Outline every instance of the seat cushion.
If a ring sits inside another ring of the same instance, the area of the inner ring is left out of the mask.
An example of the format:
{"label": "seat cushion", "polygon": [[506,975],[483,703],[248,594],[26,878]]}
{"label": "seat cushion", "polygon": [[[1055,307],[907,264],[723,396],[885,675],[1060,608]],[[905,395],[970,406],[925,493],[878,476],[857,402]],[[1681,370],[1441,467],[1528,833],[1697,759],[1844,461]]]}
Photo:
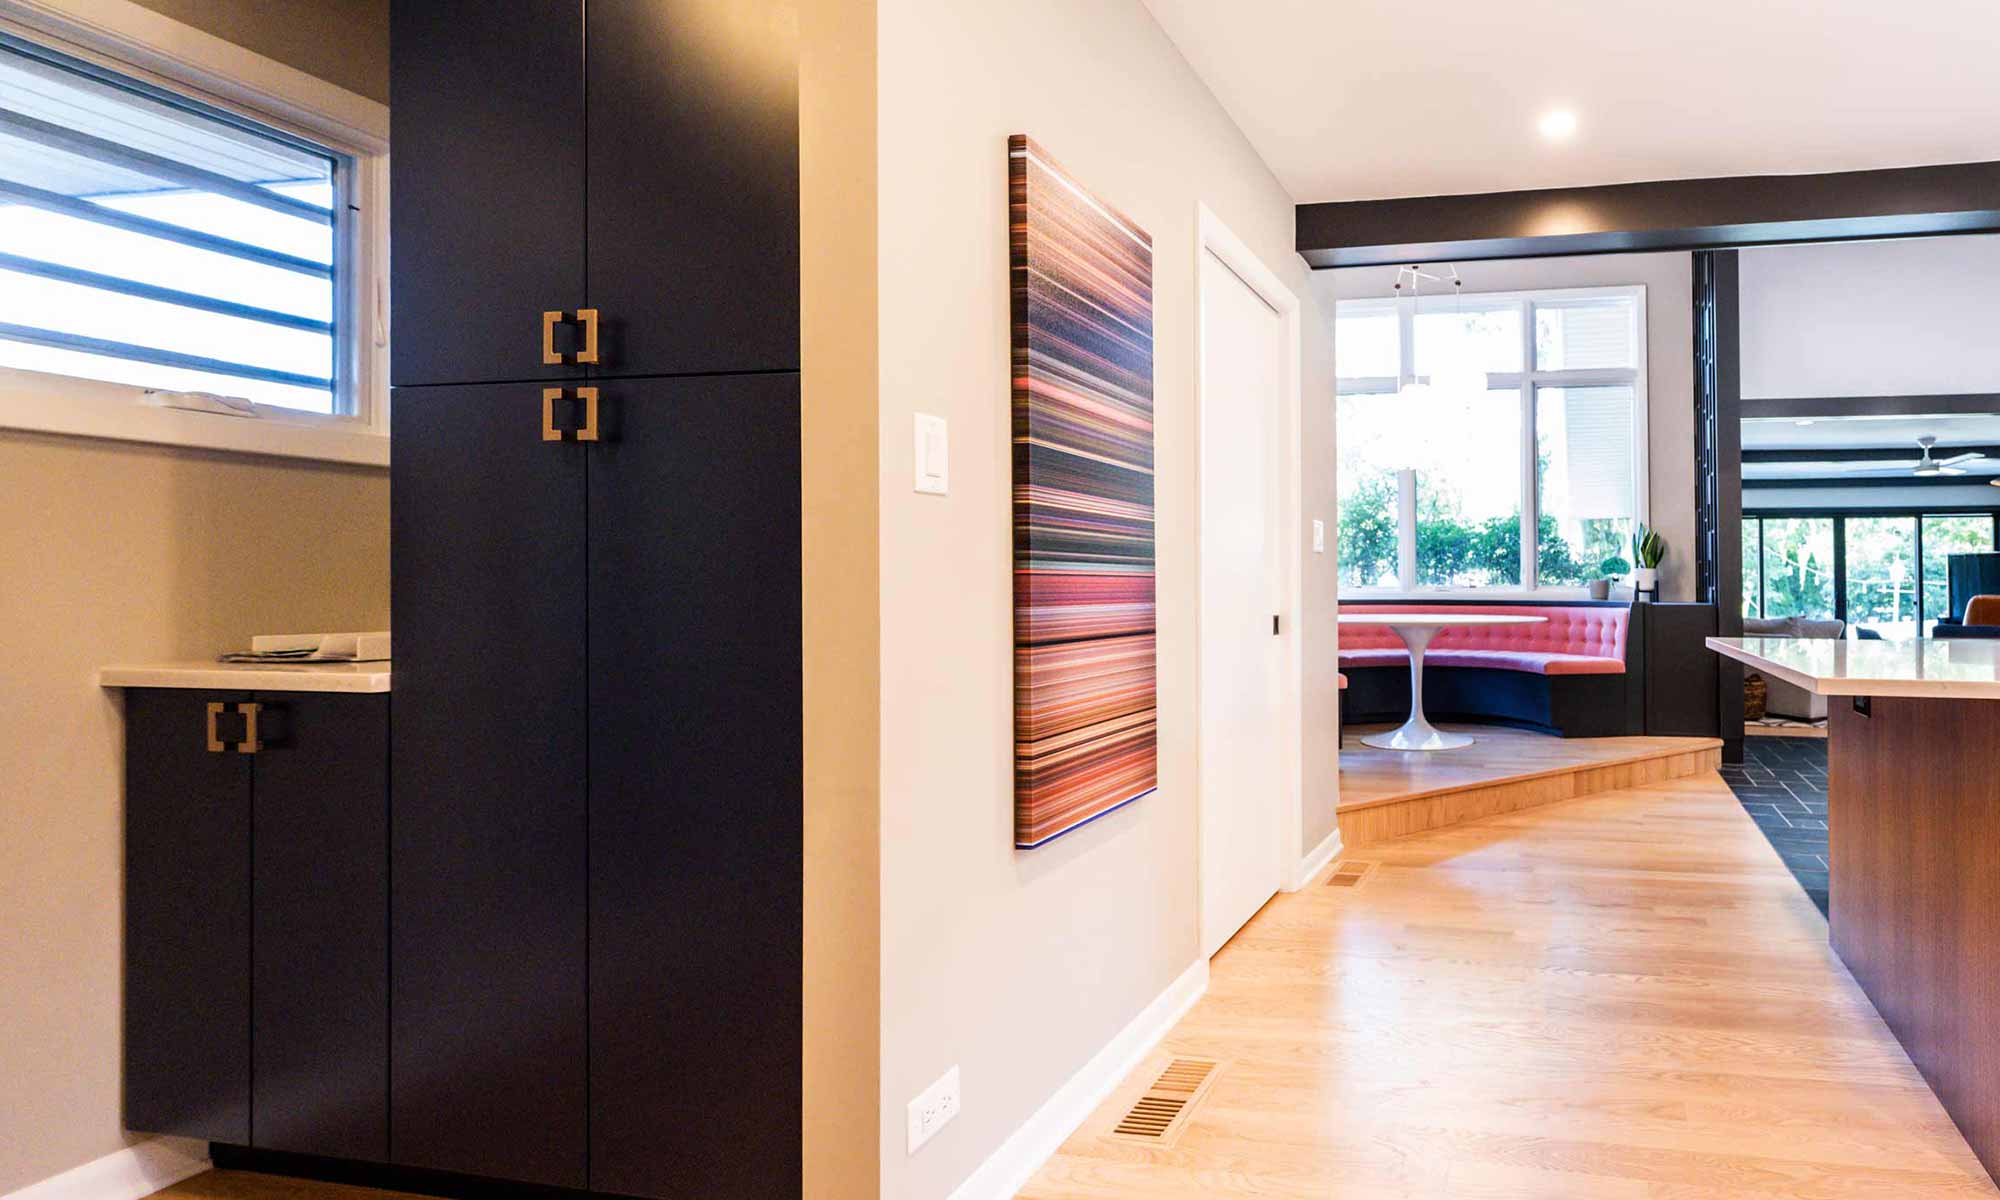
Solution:
{"label": "seat cushion", "polygon": [[[1438,630],[1429,646],[1433,653],[1464,651],[1520,652],[1612,659],[1624,663],[1631,608],[1625,605],[1445,605],[1416,603],[1360,602],[1341,605],[1342,616],[1363,616],[1396,612],[1541,617],[1537,623],[1450,627]],[[1402,650],[1401,636],[1386,625],[1342,624],[1339,635],[1341,652],[1382,649]]]}
{"label": "seat cushion", "polygon": [[[1627,668],[1622,659],[1600,656],[1528,651],[1476,650],[1429,650],[1424,657],[1426,666],[1511,670],[1532,674],[1557,675],[1623,674]],[[1365,649],[1340,652],[1338,665],[1342,670],[1386,666],[1408,667],[1408,655],[1406,650]]]}

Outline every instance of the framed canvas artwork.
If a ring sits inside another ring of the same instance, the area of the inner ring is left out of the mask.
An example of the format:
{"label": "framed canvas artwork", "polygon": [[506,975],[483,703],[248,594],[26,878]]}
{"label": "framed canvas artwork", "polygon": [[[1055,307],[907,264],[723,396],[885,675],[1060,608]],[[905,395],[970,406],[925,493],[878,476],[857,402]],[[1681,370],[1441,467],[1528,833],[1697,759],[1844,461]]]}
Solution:
{"label": "framed canvas artwork", "polygon": [[1029,138],[1017,135],[1009,143],[1012,358],[1012,482],[1015,654],[1015,845],[1035,847],[1152,792],[1157,784],[1153,398],[1152,250],[1149,235],[1081,185]]}

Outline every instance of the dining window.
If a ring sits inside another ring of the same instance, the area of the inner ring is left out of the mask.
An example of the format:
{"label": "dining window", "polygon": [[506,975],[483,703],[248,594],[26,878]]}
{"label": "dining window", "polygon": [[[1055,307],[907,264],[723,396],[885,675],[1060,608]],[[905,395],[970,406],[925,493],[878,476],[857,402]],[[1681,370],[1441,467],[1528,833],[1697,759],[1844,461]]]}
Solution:
{"label": "dining window", "polygon": [[1591,581],[1630,570],[1632,533],[1646,520],[1645,292],[1635,287],[1343,300],[1336,311],[1340,519],[1338,540],[1340,589],[1347,595],[1501,591],[1579,594]]}

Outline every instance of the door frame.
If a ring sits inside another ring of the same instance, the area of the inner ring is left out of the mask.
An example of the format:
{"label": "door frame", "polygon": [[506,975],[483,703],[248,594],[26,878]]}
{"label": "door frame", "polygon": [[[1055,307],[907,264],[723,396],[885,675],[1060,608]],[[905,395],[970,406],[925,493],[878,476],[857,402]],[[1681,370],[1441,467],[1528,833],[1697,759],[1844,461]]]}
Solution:
{"label": "door frame", "polygon": [[[1278,460],[1282,470],[1275,523],[1281,566],[1278,587],[1280,626],[1280,802],[1282,866],[1279,891],[1296,891],[1302,884],[1302,774],[1303,614],[1301,304],[1296,294],[1203,203],[1197,202],[1194,309],[1196,478],[1197,482],[1196,543],[1197,582],[1195,679],[1196,687],[1197,922],[1200,926],[1207,864],[1201,860],[1208,806],[1202,793],[1201,730],[1205,727],[1203,682],[1201,676],[1203,624],[1202,522],[1207,474],[1202,433],[1207,401],[1205,394],[1205,349],[1201,335],[1205,289],[1213,270],[1227,269],[1275,310],[1283,323],[1284,357],[1276,426],[1279,436]],[[1207,931],[1197,928],[1205,959],[1210,953]]]}

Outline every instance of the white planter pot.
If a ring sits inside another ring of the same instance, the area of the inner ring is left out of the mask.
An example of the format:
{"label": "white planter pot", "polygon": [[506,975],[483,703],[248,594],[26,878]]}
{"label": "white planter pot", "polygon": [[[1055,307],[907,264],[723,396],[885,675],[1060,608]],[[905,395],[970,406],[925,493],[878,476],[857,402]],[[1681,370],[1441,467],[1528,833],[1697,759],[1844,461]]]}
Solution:
{"label": "white planter pot", "polygon": [[1635,590],[1654,590],[1657,586],[1657,579],[1658,573],[1656,568],[1649,568],[1641,567],[1634,570],[1633,583]]}

